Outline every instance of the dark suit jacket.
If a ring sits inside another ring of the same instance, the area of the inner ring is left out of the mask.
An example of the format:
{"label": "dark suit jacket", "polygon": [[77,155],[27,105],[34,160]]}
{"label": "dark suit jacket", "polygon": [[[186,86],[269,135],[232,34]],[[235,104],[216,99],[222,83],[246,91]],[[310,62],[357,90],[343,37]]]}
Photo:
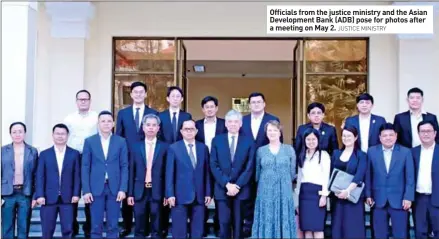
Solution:
{"label": "dark suit jacket", "polygon": [[61,177],[61,181],[59,175],[59,170],[54,146],[41,152],[39,157],[36,180],[36,198],[43,197],[46,199],[46,204],[56,204],[58,200],[59,192],[63,203],[71,203],[72,198],[73,196],[80,197],[80,155],[78,151],[67,146],[65,152],[62,168]]}
{"label": "dark suit jacket", "polygon": [[[266,135],[265,128],[266,123],[271,120],[276,120],[280,122],[279,118],[266,112],[265,112],[261,123],[259,129],[256,139],[254,139],[251,127],[251,114],[245,115],[243,118],[243,124],[240,130],[240,134],[243,134],[254,140],[255,144],[256,144],[256,148],[266,145],[270,142],[269,141]],[[281,142],[283,142],[283,137],[281,134]]]}
{"label": "dark suit jacket", "polygon": [[[142,129],[142,122],[138,131],[137,129],[134,117],[133,106],[131,105],[123,109],[118,112],[116,128],[116,135],[126,138],[128,146],[132,145],[136,142],[144,139],[144,133]],[[158,114],[158,112],[151,108],[145,105],[144,114],[139,118],[141,122],[144,115],[149,114]]]}
{"label": "dark suit jacket", "polygon": [[[13,187],[15,167],[14,150],[12,143],[2,147],[1,150],[1,195],[4,196],[13,195]],[[38,153],[37,149],[25,143],[24,155],[24,159],[23,170],[24,170],[23,193],[27,196],[34,196],[33,198],[35,199],[35,178],[37,166],[38,157]]]}
{"label": "dark suit jacket", "polygon": [[374,199],[377,208],[381,208],[385,206],[388,201],[390,206],[395,209],[402,209],[402,204],[403,200],[414,201],[415,184],[413,158],[410,149],[400,145],[395,144],[393,149],[389,172],[387,174],[385,163],[383,148],[381,144],[369,148],[367,156],[369,162],[368,171],[366,175],[366,197],[370,197]]}
{"label": "dark suit jacket", "polygon": [[[135,200],[141,200],[144,192],[145,186],[145,180],[147,168],[147,161],[146,148],[145,141],[141,141],[134,145],[130,155],[130,162],[129,185],[128,196],[135,197]],[[157,140],[155,145],[153,161],[152,166],[152,173],[151,177],[153,186],[152,189],[152,198],[158,201],[163,200],[164,196],[165,184],[165,177],[166,155],[169,145],[166,143]]]}
{"label": "dark suit jacket", "polygon": [[177,139],[178,140],[174,141],[174,136],[172,124],[172,119],[170,115],[169,109],[159,113],[159,116],[161,121],[159,137],[160,140],[169,144],[171,144],[175,142],[183,139],[180,130],[184,121],[192,119],[192,118],[191,114],[180,110],[178,117],[178,123],[177,127],[178,131]]}
{"label": "dark suit jacket", "polygon": [[[337,137],[337,135],[335,127],[323,122],[322,122],[319,130],[320,134],[319,143],[321,150],[325,150],[326,151],[331,155],[332,155],[333,151],[340,148],[339,147]],[[305,132],[306,129],[311,128],[313,127],[311,123],[307,123],[307,124],[302,125],[298,128],[295,141],[295,148],[297,155],[300,155],[301,153],[304,142],[303,141],[303,136]]]}
{"label": "dark suit jacket", "polygon": [[211,197],[212,195],[211,191],[209,165],[209,152],[207,146],[200,142],[195,141],[196,155],[197,164],[194,170],[186,145],[183,140],[181,140],[169,146],[166,162],[166,198],[175,197],[176,199],[176,204],[183,205],[189,204],[196,202],[199,204],[204,204],[205,197]]}
{"label": "dark suit jacket", "polygon": [[[358,184],[356,185],[361,185],[366,180],[367,162],[367,157],[366,153],[362,152],[361,150],[357,150],[356,153],[352,153],[346,167],[346,172],[354,176],[353,180],[352,182]],[[336,161],[336,159],[339,159],[343,152],[343,150],[338,150],[338,149],[333,152],[331,162],[331,172],[335,167],[334,165]],[[364,195],[364,189],[362,195],[363,197]]]}
{"label": "dark suit jacket", "polygon": [[81,170],[82,188],[84,194],[91,193],[96,196],[102,195],[104,189],[105,179],[105,174],[107,171],[109,183],[108,184],[110,190],[113,195],[117,195],[119,191],[128,192],[128,176],[129,170],[127,145],[125,139],[117,135],[111,135],[107,158],[105,158],[99,134],[96,134],[86,139],[84,143],[84,147],[82,157],[82,166]]}
{"label": "dark suit jacket", "polygon": [[[409,148],[412,148],[412,134],[418,134],[418,132],[412,132],[411,127],[411,118],[410,111],[406,111],[395,115],[394,121],[394,125],[395,129],[398,134],[398,137],[397,142],[402,145]],[[435,125],[434,126],[435,130],[437,131],[439,127],[436,115],[429,113],[425,114],[422,114],[423,120],[428,120],[432,121]],[[439,143],[439,132],[436,136],[436,143]]]}
{"label": "dark suit jacket", "polygon": [[[379,131],[381,126],[386,123],[386,121],[383,117],[372,114],[371,114],[368,141],[368,147],[374,146],[381,143],[380,142],[379,137],[380,131]],[[361,133],[359,119],[359,115],[355,115],[347,118],[345,124],[346,127],[351,126],[356,128],[358,132],[358,142],[360,146],[360,150],[361,148]]]}
{"label": "dark suit jacket", "polygon": [[250,182],[254,175],[255,167],[255,162],[256,146],[253,139],[245,135],[239,134],[233,161],[231,160],[230,149],[228,138],[228,133],[216,136],[213,140],[211,148],[210,169],[215,179],[214,194],[216,200],[225,200],[229,198],[226,194],[227,193],[226,184],[229,183],[237,184],[241,188],[239,193],[235,197],[241,200],[247,200],[250,196]]}
{"label": "dark suit jacket", "polygon": [[[205,120],[204,118],[197,121],[196,122],[196,127],[198,131],[197,135],[196,136],[196,140],[200,142],[205,143],[204,121]],[[217,118],[216,125],[216,129],[215,136],[219,135],[220,134],[227,133],[227,129],[225,126],[225,120],[221,118]]]}
{"label": "dark suit jacket", "polygon": [[[439,207],[439,145],[437,144],[436,144],[434,149],[432,165],[432,169],[431,167],[432,172],[431,176],[432,182],[432,190],[431,199],[430,201],[433,206],[438,207]],[[412,153],[414,158],[415,168],[415,188],[416,188],[420,164],[421,145],[414,148],[412,148]]]}

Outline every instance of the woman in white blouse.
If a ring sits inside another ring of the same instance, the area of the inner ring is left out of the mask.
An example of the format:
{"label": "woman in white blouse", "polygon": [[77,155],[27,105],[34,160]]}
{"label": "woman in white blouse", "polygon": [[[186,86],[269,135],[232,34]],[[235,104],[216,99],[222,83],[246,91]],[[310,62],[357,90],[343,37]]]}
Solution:
{"label": "woman in white blouse", "polygon": [[302,152],[299,156],[298,162],[299,166],[298,178],[299,196],[299,218],[301,231],[304,232],[305,238],[324,238],[324,233],[326,210],[327,197],[329,194],[328,187],[331,165],[330,155],[325,151],[319,149],[319,142],[320,134],[316,129],[310,128],[305,131],[303,138],[303,148]]}

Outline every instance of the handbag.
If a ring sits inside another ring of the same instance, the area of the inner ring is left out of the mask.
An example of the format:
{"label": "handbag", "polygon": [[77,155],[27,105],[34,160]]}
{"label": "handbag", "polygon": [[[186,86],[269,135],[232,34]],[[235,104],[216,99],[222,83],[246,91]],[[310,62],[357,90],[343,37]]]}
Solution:
{"label": "handbag", "polygon": [[[335,193],[339,193],[349,187],[349,186],[352,182],[354,176],[348,173],[338,169],[334,169],[331,175],[330,180],[329,189],[330,191]],[[346,199],[353,203],[357,203],[364,189],[365,184],[363,182],[362,184],[358,186],[353,190],[350,193]]]}

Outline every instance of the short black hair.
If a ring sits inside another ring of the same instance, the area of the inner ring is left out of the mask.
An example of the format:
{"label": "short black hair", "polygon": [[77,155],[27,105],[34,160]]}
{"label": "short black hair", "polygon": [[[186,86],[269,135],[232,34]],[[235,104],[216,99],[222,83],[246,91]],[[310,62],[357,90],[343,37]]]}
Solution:
{"label": "short black hair", "polygon": [[419,88],[417,87],[413,87],[415,88],[411,88],[407,93],[407,98],[410,94],[414,93],[418,93],[421,94],[422,97],[424,95],[423,91]]}
{"label": "short black hair", "polygon": [[251,98],[260,96],[260,98],[261,96],[263,100],[265,103],[265,97],[262,93],[258,92],[254,92],[252,93],[248,96],[248,100],[250,103],[251,99]]}
{"label": "short black hair", "polygon": [[144,88],[145,92],[147,92],[147,85],[145,83],[137,81],[138,82],[133,82],[130,87],[130,91],[132,92],[134,88],[140,86]]}
{"label": "short black hair", "polygon": [[418,123],[417,128],[418,132],[420,131],[420,127],[424,125],[429,124],[433,127],[434,131],[437,131],[438,130],[435,125],[433,121],[429,120],[422,120],[422,121]]}
{"label": "short black hair", "polygon": [[52,133],[54,133],[55,129],[58,128],[65,129],[68,134],[69,134],[69,130],[67,126],[66,125],[62,123],[59,123],[55,125],[54,126],[52,129]]}
{"label": "short black hair", "polygon": [[102,115],[109,115],[114,119],[113,115],[110,111],[104,110],[105,111],[101,111],[98,116],[99,119]]}
{"label": "short black hair", "polygon": [[213,101],[216,107],[217,105],[218,107],[218,99],[216,97],[212,96],[207,96],[203,98],[201,102],[201,107],[204,107],[205,104],[211,101]]}
{"label": "short black hair", "polygon": [[308,114],[310,113],[312,109],[317,108],[321,109],[322,113],[325,113],[325,107],[322,103],[316,102],[312,102],[314,103],[309,104],[307,108],[307,112]]}
{"label": "short black hair", "polygon": [[12,132],[12,130],[13,126],[17,125],[21,125],[24,129],[25,134],[27,131],[26,125],[22,122],[12,122],[9,128],[10,135]]}
{"label": "short black hair", "polygon": [[394,125],[391,123],[388,122],[384,124],[380,127],[379,131],[381,135],[382,131],[387,130],[394,130],[392,131],[396,132]]}
{"label": "short black hair", "polygon": [[167,96],[168,98],[173,90],[177,90],[181,95],[183,98],[184,96],[183,91],[180,87],[176,86],[170,86],[172,87],[168,87]]}
{"label": "short black hair", "polygon": [[76,99],[77,99],[79,94],[82,93],[87,93],[89,97],[89,99],[91,99],[91,95],[89,91],[84,89],[80,90],[76,93]]}
{"label": "short black hair", "polygon": [[184,120],[181,125],[179,129],[180,130],[184,129],[183,128],[184,123],[187,122],[193,122],[195,126],[196,129],[196,123],[194,119],[186,119],[188,120]]}
{"label": "short black hair", "polygon": [[373,96],[368,93],[364,93],[362,94],[358,96],[357,95],[356,102],[357,103],[358,103],[362,100],[370,100],[372,104],[374,104],[374,100]]}

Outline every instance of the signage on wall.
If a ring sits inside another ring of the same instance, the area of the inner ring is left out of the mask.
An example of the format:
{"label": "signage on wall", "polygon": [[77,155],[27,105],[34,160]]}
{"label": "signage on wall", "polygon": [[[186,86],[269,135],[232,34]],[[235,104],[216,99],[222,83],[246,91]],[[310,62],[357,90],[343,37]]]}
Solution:
{"label": "signage on wall", "polygon": [[232,109],[233,109],[239,112],[244,113],[249,113],[250,111],[249,104],[247,96],[246,98],[232,98]]}

